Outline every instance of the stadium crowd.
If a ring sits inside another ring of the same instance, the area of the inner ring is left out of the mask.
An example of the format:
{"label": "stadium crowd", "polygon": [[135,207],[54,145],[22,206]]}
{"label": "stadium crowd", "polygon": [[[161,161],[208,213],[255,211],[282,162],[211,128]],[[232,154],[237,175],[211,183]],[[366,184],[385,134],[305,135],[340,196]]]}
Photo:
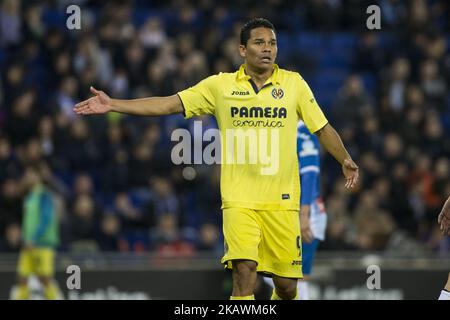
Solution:
{"label": "stadium crowd", "polygon": [[[256,5],[256,1],[80,1],[82,30],[66,29],[66,8],[71,1],[32,1],[2,0],[0,11],[0,251],[15,252],[19,251],[23,196],[20,179],[27,164],[38,164],[57,199],[62,241],[61,250],[143,251],[151,250],[164,255],[190,255],[203,251],[219,255],[222,251],[219,178],[219,165],[174,165],[171,160],[171,132],[180,127],[193,131],[193,123],[178,115],[157,119],[110,114],[106,117],[78,117],[72,111],[74,104],[88,97],[91,84],[117,98],[171,95],[214,73],[234,71],[242,63],[237,51],[240,27],[250,17],[265,16],[277,27],[280,66],[300,72],[310,84],[327,117],[338,130],[361,171],[362,178],[356,191],[346,192],[337,164],[325,153],[322,162],[323,195],[328,214],[327,240],[319,247],[324,250],[376,250],[396,253],[449,252],[450,241],[441,237],[436,220],[439,210],[450,191],[450,5],[445,1],[412,1],[380,0],[382,30],[366,30],[366,9],[373,1],[308,0],[296,4],[275,0]],[[215,127],[214,119],[203,117],[203,130]]]}

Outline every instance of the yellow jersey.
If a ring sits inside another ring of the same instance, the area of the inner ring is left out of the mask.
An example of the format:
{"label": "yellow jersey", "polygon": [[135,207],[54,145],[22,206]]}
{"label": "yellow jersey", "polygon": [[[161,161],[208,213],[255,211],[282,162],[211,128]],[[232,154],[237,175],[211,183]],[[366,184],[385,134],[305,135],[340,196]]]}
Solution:
{"label": "yellow jersey", "polygon": [[222,73],[208,77],[192,87],[178,93],[184,107],[185,118],[207,114],[216,116],[221,138],[221,188],[222,208],[238,207],[259,210],[299,210],[300,194],[299,167],[296,153],[297,123],[301,119],[312,133],[324,127],[328,122],[308,85],[299,73],[285,70],[275,65],[272,75],[259,90],[245,71],[245,64],[235,73]]}

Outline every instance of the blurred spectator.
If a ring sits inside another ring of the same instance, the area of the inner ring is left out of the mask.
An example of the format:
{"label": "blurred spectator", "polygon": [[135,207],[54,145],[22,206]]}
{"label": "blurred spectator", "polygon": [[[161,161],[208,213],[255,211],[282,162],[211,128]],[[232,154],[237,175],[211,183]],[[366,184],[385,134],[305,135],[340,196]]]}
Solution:
{"label": "blurred spectator", "polygon": [[8,111],[9,116],[13,106],[12,103],[14,101],[25,91],[25,73],[24,66],[17,62],[6,67],[3,86],[4,86],[4,98],[6,110]]}
{"label": "blurred spectator", "polygon": [[163,29],[161,20],[156,17],[148,19],[139,32],[139,37],[141,41],[145,48],[150,48],[148,49],[156,48],[160,47],[166,40],[166,35],[164,29]]}
{"label": "blurred spectator", "polygon": [[94,196],[94,183],[91,176],[85,173],[81,173],[81,174],[76,175],[74,180],[73,187],[73,192],[74,198],[76,198],[80,196]]}
{"label": "blurred spectator", "polygon": [[170,214],[174,215],[176,222],[182,224],[183,222],[180,218],[179,205],[179,201],[174,193],[173,188],[171,184],[168,179],[160,177],[156,177],[151,181],[152,193],[151,199],[144,205],[145,218],[147,222],[148,226],[152,227],[156,226],[159,220],[161,215],[166,214]]}
{"label": "blurred spectator", "polygon": [[364,115],[370,115],[373,109],[368,94],[365,92],[361,78],[357,75],[348,76],[344,86],[339,93],[335,106],[333,106],[335,123],[338,128],[342,128],[346,124],[354,124],[359,122]]}
{"label": "blurred spectator", "polygon": [[152,158],[154,150],[153,147],[144,142],[140,142],[134,146],[129,163],[128,171],[129,173],[130,183],[134,186],[138,187],[142,187],[147,186],[150,179],[153,174],[153,165],[154,163]]}
{"label": "blurred spectator", "polygon": [[1,2],[0,11],[0,46],[18,45],[22,38],[21,29],[22,25],[21,6],[21,0],[5,0]]}
{"label": "blurred spectator", "polygon": [[356,207],[354,219],[357,230],[357,243],[358,247],[364,250],[381,251],[385,249],[393,232],[396,227],[392,218],[388,213],[380,208],[376,194],[370,191],[365,191],[361,196],[360,200]]}
{"label": "blurred spectator", "polygon": [[420,71],[421,83],[421,87],[426,96],[429,103],[443,109],[445,104],[446,99],[448,90],[445,80],[438,72],[438,64],[433,60],[426,60],[421,64]]}
{"label": "blurred spectator", "polygon": [[399,27],[403,23],[407,16],[407,10],[406,6],[404,2],[400,0],[380,0],[381,12],[384,25],[385,24],[393,29],[395,27]]}
{"label": "blurred spectator", "polygon": [[75,171],[90,170],[94,169],[100,157],[97,141],[90,136],[90,129],[85,121],[80,118],[76,118],[70,127],[70,133],[68,145],[64,146],[66,150],[64,153],[69,161],[71,170]]}
{"label": "blurred spectator", "polygon": [[121,248],[121,224],[119,218],[113,214],[105,214],[102,218],[100,222],[100,231],[97,239],[99,247],[103,251],[113,252],[114,251],[119,251]]}
{"label": "blurred spectator", "polygon": [[179,223],[176,215],[169,213],[163,213],[158,218],[157,228],[152,229],[150,235],[152,247],[159,256],[169,257],[178,256],[191,256],[194,252],[194,246],[187,241],[184,236],[182,230],[178,227]]}
{"label": "blurred spectator", "polygon": [[98,221],[99,213],[95,211],[95,207],[93,199],[87,195],[82,195],[76,198],[71,209],[71,213],[68,221],[68,225],[70,229],[71,250],[98,250],[98,245],[96,240],[98,229]]}
{"label": "blurred spectator", "polygon": [[383,81],[384,91],[388,98],[389,104],[395,112],[399,112],[403,110],[404,106],[404,98],[409,81],[410,71],[410,65],[409,61],[405,58],[397,58],[392,64],[389,71],[386,81]]}
{"label": "blurred spectator", "polygon": [[219,241],[220,239],[220,235],[218,227],[216,225],[209,223],[205,223],[201,225],[199,233],[199,239],[195,249],[199,252],[207,253],[211,253],[217,256],[223,255],[223,243]]}
{"label": "blurred spectator", "polygon": [[0,234],[4,234],[6,227],[12,223],[21,223],[22,217],[22,202],[23,192],[20,183],[14,179],[11,178],[4,180],[0,187],[0,213]]}
{"label": "blurred spectator", "polygon": [[24,94],[19,96],[13,101],[11,113],[6,124],[6,132],[10,140],[13,145],[23,144],[36,134],[37,122],[37,111],[35,110],[36,96],[32,90],[27,90]]}
{"label": "blurred spectator", "polygon": [[7,226],[4,233],[4,237],[0,238],[0,251],[5,252],[9,252],[18,253],[20,250],[22,245],[22,241],[21,230],[20,225],[17,223],[12,223]]}
{"label": "blurred spectator", "polygon": [[76,102],[75,97],[78,90],[78,84],[74,77],[70,76],[62,78],[60,88],[56,95],[57,104],[60,110],[70,119],[74,119],[76,116],[73,112],[73,107]]}
{"label": "blurred spectator", "polygon": [[40,40],[44,35],[46,31],[47,26],[45,24],[42,19],[43,5],[34,4],[26,8],[25,13],[25,17],[24,21],[25,25],[24,27],[25,31],[25,34],[29,37],[33,39]]}
{"label": "blurred spectator", "polygon": [[114,211],[118,217],[122,222],[125,229],[131,232],[145,229],[147,226],[141,212],[134,206],[128,194],[124,192],[117,194],[114,200]]}
{"label": "blurred spectator", "polygon": [[0,182],[1,182],[8,177],[19,177],[21,170],[21,166],[17,157],[13,152],[11,145],[9,140],[5,137],[0,136]]}
{"label": "blurred spectator", "polygon": [[357,70],[368,72],[375,73],[382,68],[384,64],[386,59],[385,54],[379,45],[378,39],[378,35],[373,32],[367,32],[362,35],[359,45],[357,49],[355,62]]}
{"label": "blurred spectator", "polygon": [[55,147],[53,139],[53,123],[51,117],[47,116],[45,116],[40,119],[38,127],[38,131],[39,141],[43,155],[46,157],[51,157],[55,149]]}
{"label": "blurred spectator", "polygon": [[352,250],[356,249],[351,220],[347,213],[348,211],[343,197],[337,196],[332,196],[327,203],[328,226],[327,228],[325,241],[321,244],[320,248],[324,250]]}

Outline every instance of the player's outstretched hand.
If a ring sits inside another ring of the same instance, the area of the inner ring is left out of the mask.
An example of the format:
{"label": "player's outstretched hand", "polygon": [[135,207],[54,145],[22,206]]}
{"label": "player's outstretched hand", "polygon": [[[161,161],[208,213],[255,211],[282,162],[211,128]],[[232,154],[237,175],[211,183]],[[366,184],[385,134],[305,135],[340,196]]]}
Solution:
{"label": "player's outstretched hand", "polygon": [[111,99],[107,94],[102,91],[97,90],[91,86],[90,89],[91,93],[95,95],[94,96],[75,105],[74,112],[81,115],[99,114],[103,114],[108,112],[112,110],[112,106]]}
{"label": "player's outstretched hand", "polygon": [[346,183],[345,186],[347,189],[352,188],[356,185],[359,175],[359,169],[352,159],[348,158],[346,159],[345,159],[342,165],[342,167],[343,173],[346,179]]}
{"label": "player's outstretched hand", "polygon": [[449,197],[443,207],[438,217],[438,222],[440,225],[440,230],[442,231],[443,235],[450,235],[450,197]]}

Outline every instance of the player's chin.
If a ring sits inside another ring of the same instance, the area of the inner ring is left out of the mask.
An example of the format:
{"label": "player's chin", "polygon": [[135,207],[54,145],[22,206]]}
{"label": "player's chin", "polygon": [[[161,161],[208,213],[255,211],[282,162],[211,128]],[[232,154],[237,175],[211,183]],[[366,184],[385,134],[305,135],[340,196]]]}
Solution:
{"label": "player's chin", "polygon": [[274,63],[271,61],[260,61],[257,65],[260,70],[265,70],[263,71],[271,70],[273,69]]}

